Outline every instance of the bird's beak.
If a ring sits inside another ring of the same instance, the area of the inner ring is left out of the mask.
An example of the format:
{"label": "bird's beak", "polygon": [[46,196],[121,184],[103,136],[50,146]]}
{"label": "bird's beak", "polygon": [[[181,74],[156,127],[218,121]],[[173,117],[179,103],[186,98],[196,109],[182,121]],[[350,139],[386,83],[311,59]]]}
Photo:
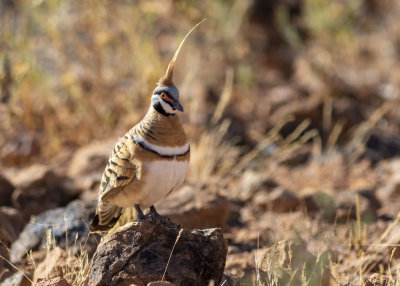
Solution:
{"label": "bird's beak", "polygon": [[183,106],[182,106],[178,100],[174,100],[173,104],[172,104],[174,108],[181,112],[185,111],[184,110]]}

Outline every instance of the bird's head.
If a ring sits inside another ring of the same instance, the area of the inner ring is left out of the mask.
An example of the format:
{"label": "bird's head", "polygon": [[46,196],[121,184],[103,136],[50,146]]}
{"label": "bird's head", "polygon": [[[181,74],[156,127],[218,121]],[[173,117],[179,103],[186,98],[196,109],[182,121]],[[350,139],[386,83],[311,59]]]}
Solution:
{"label": "bird's head", "polygon": [[153,93],[151,101],[153,107],[160,113],[167,116],[176,114],[178,110],[179,111],[183,112],[184,110],[182,106],[179,101],[179,92],[177,88],[173,85],[169,86],[163,86],[161,85],[156,88]]}
{"label": "bird's head", "polygon": [[179,101],[179,92],[173,82],[173,73],[176,60],[180,50],[182,46],[186,39],[194,29],[202,23],[206,19],[204,19],[193,27],[186,35],[183,39],[178,48],[175,52],[173,57],[169,64],[164,76],[160,78],[156,88],[153,93],[151,100],[152,106],[160,113],[167,116],[176,114],[178,110],[182,112],[185,111]]}

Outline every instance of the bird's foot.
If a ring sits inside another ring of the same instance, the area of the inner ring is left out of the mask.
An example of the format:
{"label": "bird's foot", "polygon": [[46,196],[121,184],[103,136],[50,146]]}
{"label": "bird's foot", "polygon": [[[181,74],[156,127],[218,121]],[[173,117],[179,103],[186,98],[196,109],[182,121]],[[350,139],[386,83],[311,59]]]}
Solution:
{"label": "bird's foot", "polygon": [[155,208],[153,204],[151,207],[150,205],[150,215],[151,213],[153,217],[158,218],[159,218],[162,223],[165,224],[169,222],[169,219],[166,217],[159,214]]}
{"label": "bird's foot", "polygon": [[160,215],[155,208],[154,205],[151,205],[150,208],[150,213],[156,216],[160,216]]}
{"label": "bird's foot", "polygon": [[137,215],[137,220],[140,221],[144,219],[145,217],[145,216],[139,205],[140,204],[136,204],[134,205]]}

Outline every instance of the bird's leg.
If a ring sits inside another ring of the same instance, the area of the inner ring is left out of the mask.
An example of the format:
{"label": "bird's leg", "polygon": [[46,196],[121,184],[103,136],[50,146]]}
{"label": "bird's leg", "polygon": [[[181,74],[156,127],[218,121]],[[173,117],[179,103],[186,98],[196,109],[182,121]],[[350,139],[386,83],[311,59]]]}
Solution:
{"label": "bird's leg", "polygon": [[145,218],[143,217],[145,217],[143,212],[140,207],[139,204],[135,204],[134,206],[137,214],[137,218],[139,221],[143,219]]}

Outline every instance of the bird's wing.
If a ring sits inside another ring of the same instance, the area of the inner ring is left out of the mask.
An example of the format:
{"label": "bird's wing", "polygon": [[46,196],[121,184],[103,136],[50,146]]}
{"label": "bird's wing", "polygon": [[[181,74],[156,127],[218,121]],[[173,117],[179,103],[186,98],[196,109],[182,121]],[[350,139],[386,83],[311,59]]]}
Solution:
{"label": "bird's wing", "polygon": [[140,178],[141,168],[137,161],[134,159],[135,147],[135,143],[130,141],[130,137],[126,136],[118,141],[113,150],[109,158],[108,163],[102,177],[100,189],[99,199],[105,202],[115,196],[135,179]]}

